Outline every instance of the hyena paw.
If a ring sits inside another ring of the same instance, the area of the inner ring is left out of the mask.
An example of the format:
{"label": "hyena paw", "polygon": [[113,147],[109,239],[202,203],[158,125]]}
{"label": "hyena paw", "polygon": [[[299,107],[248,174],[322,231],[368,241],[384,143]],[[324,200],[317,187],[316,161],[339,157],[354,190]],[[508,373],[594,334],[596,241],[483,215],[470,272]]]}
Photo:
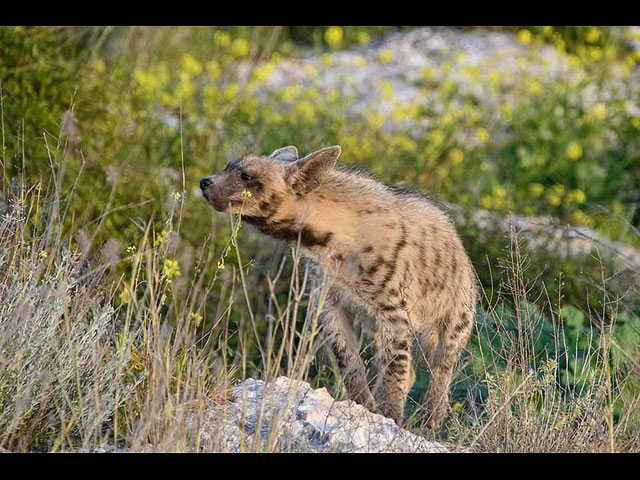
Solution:
{"label": "hyena paw", "polygon": [[430,428],[434,431],[438,431],[442,426],[444,422],[447,412],[447,404],[443,404],[445,405],[440,405],[436,408],[431,408],[427,407],[427,423]]}

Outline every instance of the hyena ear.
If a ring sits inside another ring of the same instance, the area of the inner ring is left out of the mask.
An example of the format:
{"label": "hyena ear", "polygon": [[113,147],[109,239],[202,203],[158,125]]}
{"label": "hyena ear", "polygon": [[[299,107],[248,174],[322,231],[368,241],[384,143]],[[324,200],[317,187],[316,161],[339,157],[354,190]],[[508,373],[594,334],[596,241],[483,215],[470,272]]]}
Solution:
{"label": "hyena ear", "polygon": [[286,175],[287,182],[295,192],[304,194],[312,191],[319,187],[334,167],[341,152],[341,147],[336,145],[319,150],[308,155],[287,166]]}
{"label": "hyena ear", "polygon": [[294,146],[289,146],[281,148],[276,150],[271,154],[270,154],[268,158],[278,159],[280,160],[292,162],[298,160],[298,149]]}

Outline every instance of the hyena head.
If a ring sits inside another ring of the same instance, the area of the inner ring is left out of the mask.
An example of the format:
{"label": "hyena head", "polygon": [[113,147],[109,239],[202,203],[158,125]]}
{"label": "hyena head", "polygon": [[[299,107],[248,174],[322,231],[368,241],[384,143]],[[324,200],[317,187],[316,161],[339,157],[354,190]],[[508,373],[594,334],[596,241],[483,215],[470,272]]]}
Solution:
{"label": "hyena head", "polygon": [[340,146],[327,147],[299,159],[297,147],[289,146],[275,150],[270,156],[249,155],[229,163],[222,172],[201,179],[200,185],[203,195],[213,208],[220,212],[237,213],[241,212],[245,215],[260,218],[267,218],[273,215],[277,209],[292,205],[298,197],[311,192],[321,185],[334,167],[341,152]]}

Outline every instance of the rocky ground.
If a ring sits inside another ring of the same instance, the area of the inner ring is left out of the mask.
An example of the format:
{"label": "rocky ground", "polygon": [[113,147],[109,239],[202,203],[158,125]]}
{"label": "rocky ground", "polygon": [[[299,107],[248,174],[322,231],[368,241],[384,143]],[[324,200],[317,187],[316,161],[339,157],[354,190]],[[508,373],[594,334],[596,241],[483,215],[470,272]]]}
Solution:
{"label": "rocky ground", "polygon": [[[587,77],[583,69],[571,67],[568,54],[558,52],[551,44],[533,48],[521,44],[512,33],[478,30],[463,31],[440,27],[424,27],[408,31],[392,33],[361,48],[320,55],[312,53],[280,62],[265,83],[265,94],[288,85],[297,84],[313,86],[321,91],[336,90],[354,97],[349,108],[355,113],[371,108],[387,114],[392,107],[391,100],[385,99],[380,89],[381,84],[388,83],[393,87],[394,100],[402,103],[423,102],[429,98],[429,89],[422,88],[427,78],[436,82],[446,79],[453,81],[460,87],[459,96],[471,95],[486,108],[494,109],[502,102],[512,103],[517,99],[510,88],[524,78],[541,78],[545,84],[556,78],[571,79],[577,83]],[[500,91],[490,88],[488,82],[478,81],[471,72],[479,68],[481,80],[493,72],[498,72],[503,80]],[[611,89],[636,90],[640,83],[639,74],[633,82],[614,82],[607,86]],[[588,106],[596,99],[589,96],[596,92],[586,89],[582,104]]]}
{"label": "rocky ground", "polygon": [[351,400],[335,401],[325,388],[312,389],[308,383],[280,376],[275,382],[267,383],[261,380],[248,379],[232,388],[230,404],[210,408],[205,420],[199,425],[199,435],[205,449],[230,452],[257,451],[365,453],[393,452],[398,453],[440,453],[463,452],[464,448],[454,445],[431,441],[398,427],[393,420],[371,412]]}

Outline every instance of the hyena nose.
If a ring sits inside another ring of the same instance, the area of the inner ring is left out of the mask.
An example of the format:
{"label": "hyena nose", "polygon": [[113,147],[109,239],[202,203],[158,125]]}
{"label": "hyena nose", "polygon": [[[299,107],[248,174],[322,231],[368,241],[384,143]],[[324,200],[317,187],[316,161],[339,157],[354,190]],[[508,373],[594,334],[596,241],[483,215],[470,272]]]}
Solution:
{"label": "hyena nose", "polygon": [[210,186],[213,182],[210,177],[205,177],[200,180],[200,186],[201,190],[203,190]]}

